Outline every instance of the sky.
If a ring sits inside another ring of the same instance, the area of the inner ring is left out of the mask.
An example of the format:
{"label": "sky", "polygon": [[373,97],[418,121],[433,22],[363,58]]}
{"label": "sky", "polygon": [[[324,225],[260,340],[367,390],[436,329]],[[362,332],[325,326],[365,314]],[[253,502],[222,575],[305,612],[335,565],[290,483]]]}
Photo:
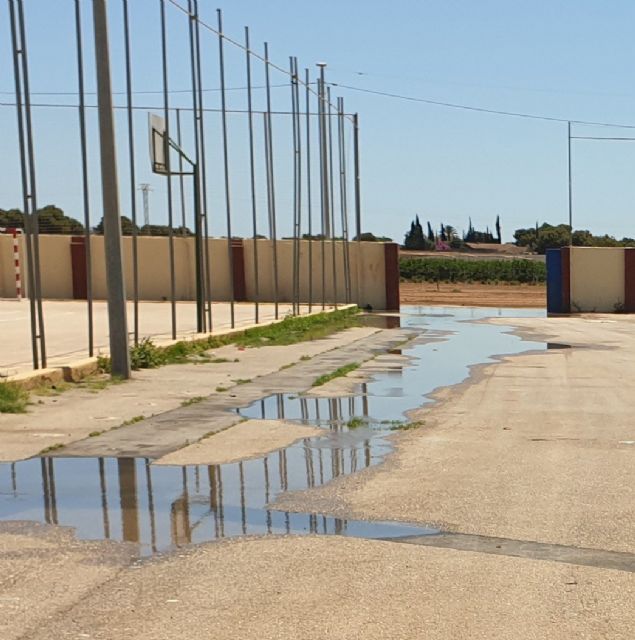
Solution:
{"label": "sky", "polygon": [[[378,95],[360,89],[494,110],[564,119],[635,125],[632,26],[635,22],[635,3],[619,0],[604,3],[588,0],[396,0],[392,2],[338,0],[307,1],[200,0],[202,20],[216,26],[216,7],[223,9],[225,34],[243,42],[243,25],[250,25],[253,50],[261,52],[263,41],[269,41],[272,61],[287,70],[291,54],[315,76],[317,62],[324,61],[333,96],[343,96],[347,113],[359,112],[360,124],[363,229],[401,241],[414,216],[466,230],[469,217],[476,228],[492,227],[500,214],[504,239],[511,240],[514,229],[541,222],[564,223],[568,218],[567,125],[561,122],[497,115]],[[635,236],[635,141],[577,140],[572,141],[573,226],[618,236]],[[24,0],[33,102],[74,104],[74,95],[34,95],[44,92],[75,92],[77,87],[73,0]],[[39,205],[55,203],[73,217],[83,218],[76,109],[34,108],[35,149]],[[7,2],[0,7],[0,208],[21,207],[13,83]],[[161,91],[160,0],[130,0],[134,91]],[[246,116],[229,116],[230,197],[233,234],[251,233],[251,215]],[[169,79],[172,105],[187,108],[191,103],[186,16],[167,2]],[[208,211],[214,236],[227,233],[220,117],[210,113],[206,121]],[[292,217],[292,155],[290,118],[275,116],[275,170],[280,234],[290,233]],[[167,180],[151,173],[147,149],[147,110],[135,111],[136,183],[151,183],[151,222],[163,223],[167,218]],[[206,108],[219,107],[218,40],[212,31],[201,30]],[[225,43],[228,107],[244,109],[245,58],[242,49]],[[121,1],[109,0],[114,92],[124,90]],[[100,221],[99,166],[95,110],[88,114],[91,223]],[[125,112],[116,113],[122,212],[130,216],[131,202]],[[267,228],[262,115],[254,117],[257,155],[256,196],[259,231]],[[91,1],[81,0],[87,91],[94,90]],[[635,129],[573,124],[574,136],[635,137]],[[288,110],[291,101],[287,75],[272,70],[273,108]],[[315,121],[313,117],[313,216],[319,207]],[[135,94],[134,104],[160,113],[160,94]],[[182,112],[183,147],[192,153],[191,116]],[[351,170],[352,127],[345,122],[346,159]],[[181,215],[178,180],[174,182],[174,218],[177,223]],[[262,65],[254,59],[254,85],[263,85]],[[189,221],[191,196],[189,180],[184,179],[184,197]],[[264,90],[254,90],[255,108],[264,109]],[[140,193],[134,189],[138,216],[142,218]],[[350,210],[352,181],[349,171],[347,184]]]}

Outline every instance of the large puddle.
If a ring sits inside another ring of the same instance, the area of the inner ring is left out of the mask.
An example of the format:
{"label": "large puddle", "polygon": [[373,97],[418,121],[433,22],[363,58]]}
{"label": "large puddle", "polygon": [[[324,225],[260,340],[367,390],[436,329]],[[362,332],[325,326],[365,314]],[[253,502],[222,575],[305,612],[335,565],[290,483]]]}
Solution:
{"label": "large puddle", "polygon": [[323,428],[324,436],[306,438],[265,456],[236,463],[211,466],[155,466],[146,458],[36,458],[12,464],[0,464],[0,520],[29,520],[74,527],[79,538],[120,540],[139,544],[141,554],[146,555],[178,547],[233,536],[278,533],[304,533],[335,534],[369,538],[385,538],[436,533],[434,529],[398,523],[385,523],[340,519],[317,514],[289,513],[266,507],[282,492],[310,488],[380,463],[392,448],[387,437],[407,422],[404,412],[430,402],[429,394],[436,389],[466,380],[471,365],[492,361],[493,356],[548,349],[548,344],[521,340],[506,327],[474,322],[489,317],[532,317],[544,315],[541,311],[458,308],[453,309],[406,307],[402,309],[401,326],[420,328],[420,336],[400,349],[405,358],[358,387],[355,395],[331,399],[278,394],[236,410],[245,417],[280,418]]}

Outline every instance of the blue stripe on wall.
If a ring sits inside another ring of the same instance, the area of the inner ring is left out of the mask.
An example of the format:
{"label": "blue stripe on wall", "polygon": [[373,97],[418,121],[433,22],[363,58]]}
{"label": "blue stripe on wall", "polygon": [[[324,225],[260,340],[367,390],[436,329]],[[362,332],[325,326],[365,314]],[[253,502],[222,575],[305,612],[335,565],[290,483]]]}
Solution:
{"label": "blue stripe on wall", "polygon": [[560,249],[547,249],[546,254],[547,282],[547,309],[548,313],[562,313],[563,302],[562,288],[563,284],[562,279],[562,266],[561,253]]}

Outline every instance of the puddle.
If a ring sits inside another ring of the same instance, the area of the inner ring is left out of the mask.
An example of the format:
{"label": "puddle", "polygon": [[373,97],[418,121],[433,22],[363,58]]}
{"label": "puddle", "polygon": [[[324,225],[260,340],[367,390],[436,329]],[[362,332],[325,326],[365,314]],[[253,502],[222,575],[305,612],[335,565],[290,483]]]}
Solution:
{"label": "puddle", "polygon": [[215,466],[154,466],[146,458],[36,458],[12,464],[0,464],[0,520],[30,520],[74,527],[79,538],[120,540],[137,543],[142,555],[233,536],[277,533],[342,535],[369,538],[386,538],[433,534],[434,529],[398,523],[369,522],[302,513],[289,513],[266,508],[280,493],[323,485],[336,478],[379,464],[392,449],[388,436],[407,421],[404,412],[430,402],[430,394],[437,388],[462,382],[468,377],[471,365],[492,361],[493,356],[549,348],[545,343],[523,341],[499,325],[464,322],[493,316],[528,317],[544,315],[538,311],[459,308],[448,310],[406,307],[400,326],[422,328],[421,336],[398,350],[405,356],[403,364],[375,374],[370,381],[360,384],[354,395],[334,398],[314,398],[283,394],[272,395],[236,411],[245,417],[285,419],[323,428],[324,436],[305,438],[288,447],[259,458]]}

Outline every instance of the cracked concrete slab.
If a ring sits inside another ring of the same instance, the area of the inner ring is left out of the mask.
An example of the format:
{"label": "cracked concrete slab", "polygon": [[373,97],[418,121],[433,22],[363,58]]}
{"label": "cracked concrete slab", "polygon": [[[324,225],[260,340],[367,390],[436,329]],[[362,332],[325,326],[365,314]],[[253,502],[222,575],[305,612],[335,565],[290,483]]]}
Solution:
{"label": "cracked concrete slab", "polygon": [[221,431],[240,422],[241,418],[234,410],[276,393],[300,393],[311,387],[316,378],[360,359],[367,360],[417,335],[418,331],[411,329],[377,330],[318,354],[309,360],[297,362],[298,350],[305,346],[295,345],[296,364],[257,377],[220,393],[215,393],[197,403],[167,411],[139,422],[108,431],[96,437],[89,437],[52,452],[50,455],[67,457],[72,456],[92,457],[97,456],[159,458],[213,433]]}
{"label": "cracked concrete slab", "polygon": [[300,425],[282,420],[266,420],[250,419],[235,425],[223,431],[203,439],[196,443],[159,458],[153,464],[166,465],[216,465],[234,462],[260,456],[287,446],[300,439],[325,435],[324,429]]}

